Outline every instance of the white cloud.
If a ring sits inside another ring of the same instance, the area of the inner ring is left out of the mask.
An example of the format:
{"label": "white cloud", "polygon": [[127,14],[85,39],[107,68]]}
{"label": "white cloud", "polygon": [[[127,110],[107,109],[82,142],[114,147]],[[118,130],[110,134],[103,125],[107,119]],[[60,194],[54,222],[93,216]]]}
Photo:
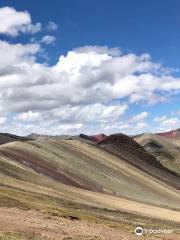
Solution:
{"label": "white cloud", "polygon": [[20,121],[31,122],[39,121],[40,120],[40,116],[41,116],[39,112],[35,112],[29,111],[28,112],[24,112],[17,115],[15,118],[16,121]]}
{"label": "white cloud", "polygon": [[[64,105],[70,104],[71,105],[103,103],[109,104],[114,99],[118,99],[129,98],[130,102],[152,101],[152,95],[158,102],[158,96],[161,100],[161,89],[163,89],[163,81],[167,82],[166,78],[154,76],[150,73],[145,73],[149,68],[149,72],[153,71],[155,64],[150,62],[148,56],[137,56],[132,54],[115,56],[110,54],[111,49],[103,48],[97,48],[97,53],[94,47],[87,52],[87,47],[84,53],[75,50],[71,51],[65,56],[61,56],[58,63],[52,67],[37,63],[35,58],[40,49],[39,44],[26,44],[28,45],[17,44],[13,45],[0,41],[0,52],[4,57],[1,65],[1,82],[0,86],[4,88],[4,100],[16,99],[16,106],[21,106],[20,109],[27,108],[23,110],[31,110],[45,107],[56,108],[59,104]],[[132,101],[132,96],[135,95],[140,97]],[[179,82],[179,79],[174,79],[174,84]],[[139,76],[133,75],[139,71]],[[20,101],[24,98],[24,102]],[[162,96],[165,96],[164,91]]]}
{"label": "white cloud", "polygon": [[38,23],[34,25],[31,22],[31,18],[30,14],[26,11],[16,11],[14,8],[10,7],[3,7],[1,8],[0,9],[0,20],[1,18],[0,25],[0,33],[2,34],[6,34],[12,36],[16,36],[20,33],[18,32],[34,33],[41,30],[41,25],[42,24]]}
{"label": "white cloud", "polygon": [[47,30],[50,31],[56,31],[58,29],[58,25],[54,22],[53,21],[49,21],[47,25]]}
{"label": "white cloud", "polygon": [[134,126],[138,129],[145,129],[146,132],[147,130],[148,124],[144,122],[140,122],[136,124],[138,125]]}
{"label": "white cloud", "polygon": [[[65,55],[61,55],[57,63],[53,67],[46,64],[38,63],[37,58],[42,50],[40,43],[50,44],[55,40],[53,36],[46,35],[38,43],[24,44],[11,44],[5,41],[0,41],[0,56],[4,56],[0,59],[0,111],[3,116],[11,116],[6,119],[0,118],[0,123],[8,121],[8,125],[3,125],[2,129],[13,132],[22,133],[36,132],[48,134],[78,133],[84,131],[88,133],[104,132],[108,133],[122,131],[132,132],[138,130],[140,131],[148,128],[148,124],[145,121],[148,116],[148,112],[142,112],[137,114],[127,121],[123,121],[123,116],[132,104],[154,104],[160,101],[165,101],[169,96],[180,93],[180,78],[171,76],[171,71],[152,61],[151,57],[146,53],[139,56],[134,54],[124,54],[117,48],[109,48],[106,46],[86,46],[71,50]],[[40,30],[41,26],[40,24],[31,25],[31,17],[28,12],[19,12],[12,8],[8,7],[4,9],[0,8],[0,16],[10,16],[8,21],[4,18],[0,25],[0,32],[4,34],[15,36],[21,32],[35,32]],[[174,124],[179,124],[177,119],[161,119],[163,125]],[[48,24],[50,30],[57,30],[57,25],[52,22]]]}
{"label": "white cloud", "polygon": [[[0,75],[1,79],[0,86],[2,86],[3,78],[8,76],[12,74],[10,73],[16,73],[17,70],[17,76],[23,70],[21,67],[22,63],[27,64],[34,63],[35,57],[35,56],[40,50],[40,45],[38,44],[24,44],[26,45],[20,44],[10,44],[4,41],[1,41],[0,39],[0,56],[4,56],[0,58]],[[5,85],[7,87],[8,87],[8,83],[6,80]],[[12,84],[10,83],[9,83],[10,85]]]}
{"label": "white cloud", "polygon": [[127,105],[120,105],[108,106],[101,104],[92,104],[94,105],[76,106],[72,106],[68,105],[59,107],[54,109],[47,110],[42,112],[35,112],[29,111],[20,113],[16,115],[14,119],[15,121],[28,122],[38,122],[62,124],[66,123],[71,124],[89,124],[93,123],[94,125],[107,123],[114,123],[115,121],[119,121],[120,117],[127,111]]}
{"label": "white cloud", "polygon": [[6,123],[7,119],[6,117],[0,117],[0,125],[2,125]]}
{"label": "white cloud", "polygon": [[180,128],[180,119],[178,113],[179,112],[171,112],[168,116],[166,115],[159,116],[155,118],[154,117],[154,121],[158,123],[159,124],[158,128],[158,132],[164,132],[172,130],[179,128]]}
{"label": "white cloud", "polygon": [[148,117],[149,113],[147,112],[142,112],[138,114],[133,116],[133,117],[130,118],[130,121],[135,122],[143,121],[144,120]]}
{"label": "white cloud", "polygon": [[167,119],[167,116],[163,115],[164,116],[159,116],[154,118],[154,121],[157,122],[162,122]]}
{"label": "white cloud", "polygon": [[115,47],[113,48],[109,48],[106,46],[96,46],[98,45],[93,46],[89,45],[89,46],[80,47],[75,49],[76,51],[76,53],[83,53],[81,54],[87,53],[102,54],[106,53],[112,56],[120,56],[121,54],[121,53],[120,49]]}
{"label": "white cloud", "polygon": [[[29,44],[25,45],[19,44],[11,44],[1,41],[0,44],[0,51],[4,58],[0,65],[0,103],[4,113],[13,112],[18,115],[14,121],[35,122],[45,121],[44,132],[46,127],[53,132],[52,126],[47,127],[48,123],[56,126],[66,124],[71,128],[74,124],[82,124],[85,129],[92,124],[98,129],[103,126],[108,131],[117,129],[122,130],[129,126],[133,129],[134,125],[126,124],[120,122],[121,117],[127,109],[127,104],[134,102],[151,102],[153,97],[157,102],[161,97],[161,89],[163,89],[163,97],[174,90],[164,90],[163,83],[169,81],[170,77],[162,76],[156,76],[153,72],[161,67],[151,61],[149,55],[137,56],[133,54],[124,55],[117,49],[110,49],[106,47],[89,46],[68,52],[67,56],[61,56],[57,64],[51,67],[36,62],[36,55],[41,49],[40,44]],[[146,111],[131,117],[130,122],[137,122],[136,129],[142,129],[148,126],[143,122],[148,115]],[[114,99],[119,99],[120,104],[114,104]],[[180,80],[173,77],[173,84]],[[134,95],[138,96],[132,101]],[[171,80],[168,84],[172,84]]]}
{"label": "white cloud", "polygon": [[33,34],[38,32],[41,31],[42,26],[41,23],[37,23],[35,24],[29,24],[26,26],[24,26],[19,30],[24,33],[29,33]]}
{"label": "white cloud", "polygon": [[171,126],[175,127],[176,125],[180,123],[180,120],[178,118],[174,117],[170,118],[168,118],[162,121],[161,124],[165,126],[171,127]]}
{"label": "white cloud", "polygon": [[56,38],[54,36],[48,35],[44,35],[46,36],[43,36],[40,42],[46,44],[46,45],[53,44],[55,42]]}
{"label": "white cloud", "polygon": [[96,103],[96,104],[81,106],[82,105],[76,106],[67,106],[59,108],[53,110],[49,113],[51,118],[55,119],[59,119],[59,121],[65,122],[69,122],[74,123],[72,122],[83,123],[93,123],[95,124],[99,122],[110,122],[117,121],[120,117],[120,116],[124,114],[127,109],[127,105],[117,105],[109,106],[102,104],[100,104]]}
{"label": "white cloud", "polygon": [[[36,62],[36,55],[40,50],[40,44],[29,44],[25,45],[19,44],[10,44],[0,41],[0,53],[4,56],[3,61],[0,61],[1,76],[0,87],[4,89],[0,101],[4,109],[18,111],[39,110],[56,108],[60,105],[86,105],[100,103],[110,106],[113,99],[119,99],[122,103],[126,98],[131,103],[145,102],[149,103],[153,101],[155,102],[165,98],[166,94],[172,93],[173,89],[164,91],[163,84],[167,84],[167,78],[163,76],[157,76],[147,72],[149,68],[149,72],[153,71],[157,66],[153,63],[149,61],[149,56],[145,55],[139,57],[133,54],[114,56],[114,50],[99,47],[86,48],[84,54],[82,47],[80,52],[75,50],[71,51],[65,56],[60,56],[59,62],[54,66],[50,67]],[[174,82],[168,82],[173,85],[180,82],[178,78],[173,78]],[[136,97],[133,101],[132,99],[135,94]],[[113,51],[113,56],[109,53]]]}

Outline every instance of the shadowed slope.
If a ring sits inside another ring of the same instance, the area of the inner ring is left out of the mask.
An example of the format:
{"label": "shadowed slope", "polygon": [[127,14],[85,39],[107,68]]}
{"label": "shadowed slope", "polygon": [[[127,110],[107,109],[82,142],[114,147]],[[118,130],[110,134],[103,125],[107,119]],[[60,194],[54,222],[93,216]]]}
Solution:
{"label": "shadowed slope", "polygon": [[180,187],[179,176],[172,171],[164,167],[161,163],[157,161],[155,157],[148,152],[139,144],[131,138],[126,135],[122,134],[113,134],[104,140],[98,143],[102,148],[111,153],[116,155],[130,163],[149,174],[157,178],[158,179],[163,181],[178,189],[180,189]]}
{"label": "shadowed slope", "polygon": [[3,144],[10,142],[19,141],[26,141],[30,140],[29,138],[17,136],[12,134],[6,133],[0,133],[0,145]]}
{"label": "shadowed slope", "polygon": [[173,138],[168,138],[160,136],[156,134],[153,134],[147,133],[140,136],[135,137],[134,139],[140,144],[149,152],[155,156],[156,156],[157,160],[161,162],[161,164],[172,171],[173,171],[179,174],[180,176],[180,143],[177,139]]}

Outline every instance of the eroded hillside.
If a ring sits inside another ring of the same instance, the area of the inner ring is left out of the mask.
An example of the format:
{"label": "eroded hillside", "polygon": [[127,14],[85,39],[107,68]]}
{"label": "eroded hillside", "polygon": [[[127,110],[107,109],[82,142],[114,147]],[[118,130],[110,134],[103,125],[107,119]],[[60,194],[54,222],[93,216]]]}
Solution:
{"label": "eroded hillside", "polygon": [[[55,138],[47,137],[40,137],[38,140],[18,141],[2,144],[0,148],[0,206],[2,207],[39,210],[50,214],[55,214],[59,217],[69,218],[71,220],[97,222],[116,227],[120,235],[127,231],[131,237],[135,237],[133,233],[133,228],[142,222],[146,226],[161,225],[163,219],[163,226],[172,227],[178,232],[180,220],[180,195],[178,189],[178,180],[177,176],[167,173],[172,176],[164,179],[163,170],[146,162],[141,169],[138,164],[143,161],[135,151],[132,159],[133,149],[130,151],[124,147],[123,152],[119,144],[112,147],[112,143],[104,140],[99,144],[89,141],[85,141],[78,137]],[[159,177],[149,172],[154,169],[163,177]],[[119,149],[118,155],[115,151],[112,155],[112,149]],[[140,146],[133,142],[134,147]],[[142,152],[145,151],[141,146]],[[139,162],[136,165],[134,161]],[[107,239],[102,237],[99,239]]]}
{"label": "eroded hillside", "polygon": [[180,175],[180,142],[178,137],[176,138],[174,134],[174,137],[164,137],[167,136],[162,134],[160,135],[148,133],[147,133],[140,136],[135,137],[135,140],[139,143],[150,153],[155,156],[158,161],[164,166],[170,170]]}

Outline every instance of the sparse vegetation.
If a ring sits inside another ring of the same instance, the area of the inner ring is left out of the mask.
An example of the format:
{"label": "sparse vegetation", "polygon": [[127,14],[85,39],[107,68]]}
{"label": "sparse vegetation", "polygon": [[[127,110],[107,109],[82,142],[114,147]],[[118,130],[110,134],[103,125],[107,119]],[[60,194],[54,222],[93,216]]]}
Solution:
{"label": "sparse vegetation", "polygon": [[[75,224],[81,222],[88,223],[93,226],[97,223],[97,230],[99,225],[107,226],[114,231],[120,231],[129,234],[134,234],[134,229],[137,225],[150,226],[162,226],[172,227],[178,233],[179,223],[175,214],[176,222],[169,220],[175,220],[173,216],[174,211],[179,211],[179,195],[177,191],[170,186],[164,184],[156,178],[137,168],[124,159],[110,153],[98,146],[75,138],[70,140],[52,139],[47,138],[34,141],[23,141],[13,142],[0,146],[0,205],[1,209],[19,208],[19,214],[31,213],[31,211],[38,211],[47,222],[53,222],[56,218]],[[5,232],[0,234],[1,240],[43,240],[47,238],[30,232],[24,235],[19,233]],[[80,234],[79,236],[65,236],[64,239],[93,239],[100,240],[99,236],[86,236],[83,238]],[[162,216],[164,220],[158,220],[159,216]]]}

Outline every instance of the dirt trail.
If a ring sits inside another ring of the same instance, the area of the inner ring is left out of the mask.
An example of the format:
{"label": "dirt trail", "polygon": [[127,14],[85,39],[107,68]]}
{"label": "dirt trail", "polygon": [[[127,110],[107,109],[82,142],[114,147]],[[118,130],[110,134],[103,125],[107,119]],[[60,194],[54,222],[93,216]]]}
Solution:
{"label": "dirt trail", "polygon": [[[92,223],[82,220],[73,220],[61,217],[54,216],[35,211],[33,210],[25,211],[13,208],[0,208],[0,231],[11,231],[15,232],[22,233],[28,236],[39,236],[35,239],[60,240],[70,239],[75,240],[108,240],[134,240],[139,239],[135,234],[126,232],[119,230],[113,229],[107,226],[102,224]],[[147,238],[141,238],[143,239],[154,240],[159,238],[155,237],[152,236]]]}

